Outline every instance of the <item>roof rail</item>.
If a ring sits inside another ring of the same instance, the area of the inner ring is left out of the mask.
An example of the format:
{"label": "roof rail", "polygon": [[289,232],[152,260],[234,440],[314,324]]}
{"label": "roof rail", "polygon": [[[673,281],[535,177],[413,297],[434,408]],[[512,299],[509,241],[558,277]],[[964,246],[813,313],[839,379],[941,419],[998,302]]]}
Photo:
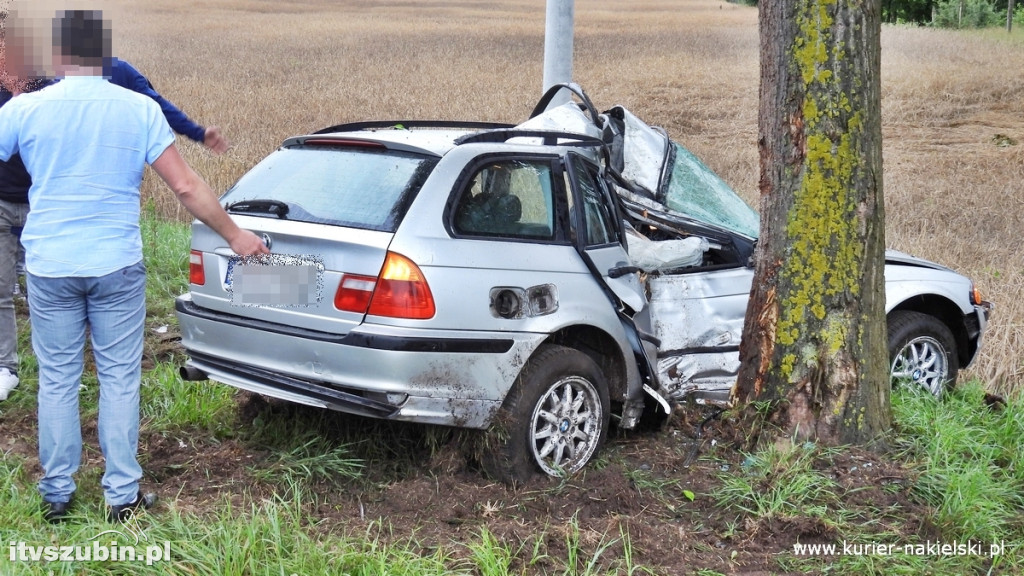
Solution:
{"label": "roof rail", "polygon": [[391,120],[384,120],[380,121],[366,121],[340,124],[320,129],[312,134],[324,134],[336,132],[350,132],[372,130],[384,130],[388,129],[401,130],[413,128],[473,129],[483,130],[506,129],[514,126],[510,124],[489,122],[461,121],[426,120],[405,120],[401,121]]}
{"label": "roof rail", "polygon": [[593,122],[600,128],[599,114],[589,98],[578,84],[574,83],[556,83],[550,87],[544,94],[530,115],[531,119],[545,112],[555,96],[563,89],[565,89],[577,95],[582,100],[581,108],[586,110],[589,114]]}
{"label": "roof rail", "polygon": [[[584,134],[572,132],[533,130],[526,130],[510,128],[492,130],[465,135],[455,140],[456,145],[461,145],[469,143],[502,143],[514,138],[526,137],[543,139],[544,145],[552,146],[556,145],[584,147],[604,146],[605,142],[599,138]],[[558,140],[572,140],[572,142],[558,142]]]}

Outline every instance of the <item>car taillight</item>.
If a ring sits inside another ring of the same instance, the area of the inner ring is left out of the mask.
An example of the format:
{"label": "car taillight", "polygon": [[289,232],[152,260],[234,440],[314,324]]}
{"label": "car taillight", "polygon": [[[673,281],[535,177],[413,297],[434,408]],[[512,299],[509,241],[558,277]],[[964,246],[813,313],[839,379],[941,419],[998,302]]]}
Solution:
{"label": "car taillight", "polygon": [[344,275],[335,297],[335,305],[338,309],[355,312],[365,312],[370,315],[414,319],[429,319],[435,315],[435,306],[431,291],[420,269],[409,259],[396,253],[388,252],[378,278],[364,276]]}
{"label": "car taillight", "polygon": [[192,250],[189,257],[189,283],[196,285],[205,285],[205,273],[203,263],[203,256],[200,251]]}
{"label": "car taillight", "polygon": [[344,275],[334,298],[334,306],[340,310],[365,314],[369,305],[377,281],[375,277],[356,275]]}
{"label": "car taillight", "polygon": [[429,319],[435,314],[435,307],[431,291],[419,268],[408,258],[394,253],[388,252],[374,291],[368,312],[372,315],[414,319]]}

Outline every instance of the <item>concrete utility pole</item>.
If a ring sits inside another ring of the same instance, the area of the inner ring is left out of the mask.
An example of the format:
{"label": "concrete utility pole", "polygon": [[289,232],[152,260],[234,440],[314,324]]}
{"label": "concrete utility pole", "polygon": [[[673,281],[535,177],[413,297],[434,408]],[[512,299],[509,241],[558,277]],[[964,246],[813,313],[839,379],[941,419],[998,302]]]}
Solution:
{"label": "concrete utility pole", "polygon": [[[559,83],[567,83],[572,81],[574,6],[574,0],[547,0],[544,60],[543,87],[542,94],[552,86]],[[558,106],[569,101],[570,93],[564,89],[551,102],[550,107]]]}

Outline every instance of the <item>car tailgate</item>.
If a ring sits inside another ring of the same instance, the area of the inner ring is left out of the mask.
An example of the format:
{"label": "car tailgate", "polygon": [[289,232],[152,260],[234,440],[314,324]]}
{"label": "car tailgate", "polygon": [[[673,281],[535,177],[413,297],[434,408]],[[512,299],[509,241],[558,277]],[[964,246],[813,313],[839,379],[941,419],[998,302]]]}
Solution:
{"label": "car tailgate", "polygon": [[393,233],[330,225],[234,215],[234,219],[240,226],[261,236],[271,249],[271,257],[239,259],[216,233],[201,223],[194,223],[192,231],[192,265],[200,259],[205,278],[204,285],[190,284],[192,302],[201,308],[234,316],[343,335],[363,321],[364,314],[339,310],[334,303],[336,293],[344,275],[376,276],[380,271]]}

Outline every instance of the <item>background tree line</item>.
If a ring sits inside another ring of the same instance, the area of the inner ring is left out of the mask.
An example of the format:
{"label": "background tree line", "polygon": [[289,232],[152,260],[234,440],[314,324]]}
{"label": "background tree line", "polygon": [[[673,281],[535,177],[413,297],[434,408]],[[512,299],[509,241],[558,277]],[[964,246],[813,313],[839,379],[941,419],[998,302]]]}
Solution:
{"label": "background tree line", "polygon": [[[882,0],[882,22],[893,24],[900,23],[926,25],[948,28],[981,28],[1007,24],[1007,10],[1013,11],[1013,24],[1024,25],[1024,2],[1007,0]],[[732,0],[742,4],[757,5],[758,0]]]}

